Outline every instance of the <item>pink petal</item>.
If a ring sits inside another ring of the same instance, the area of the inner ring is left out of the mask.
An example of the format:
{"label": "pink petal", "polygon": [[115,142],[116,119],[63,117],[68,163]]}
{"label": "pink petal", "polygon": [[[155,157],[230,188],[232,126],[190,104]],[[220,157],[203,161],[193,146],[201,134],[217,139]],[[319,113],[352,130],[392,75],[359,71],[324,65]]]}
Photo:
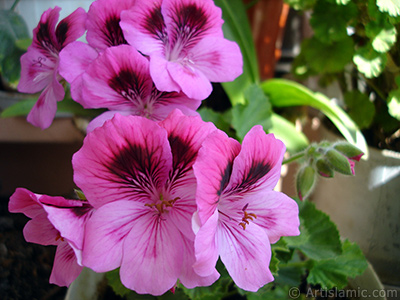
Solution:
{"label": "pink petal", "polygon": [[119,24],[120,20],[120,15],[122,11],[132,8],[136,1],[134,0],[126,0],[122,1],[118,0],[97,0],[92,3],[88,12],[87,29],[87,33],[86,37],[89,44],[93,47],[99,50],[103,50],[109,47],[123,44],[127,44],[121,28]]}
{"label": "pink petal", "polygon": [[[164,0],[162,3],[162,14],[164,17],[167,29],[168,37],[172,48],[175,43],[179,43],[186,42],[186,48],[195,43],[201,37],[210,36],[223,37],[222,26],[223,22],[221,9],[215,5],[212,0]],[[186,35],[182,34],[183,31]]]}
{"label": "pink petal", "polygon": [[134,223],[134,229],[130,231],[124,244],[124,253],[120,271],[121,282],[128,288],[133,290],[140,294],[148,293],[154,295],[160,295],[166,292],[174,286],[181,272],[184,247],[183,242],[184,237],[180,232],[172,223],[168,216],[158,216],[148,212],[148,214],[136,219]]}
{"label": "pink petal", "polygon": [[50,222],[47,217],[47,214],[43,209],[41,213],[37,215],[24,226],[23,232],[25,240],[28,242],[34,243],[47,246],[48,245],[58,245],[58,238],[60,237],[59,233]]}
{"label": "pink petal", "polygon": [[196,261],[193,267],[195,272],[201,276],[210,276],[216,272],[216,265],[219,255],[219,247],[217,238],[218,222],[218,218],[219,214],[217,209],[200,228],[196,235],[195,242],[195,251]]}
{"label": "pink petal", "polygon": [[130,111],[106,111],[98,116],[92,120],[91,120],[86,129],[86,132],[89,133],[91,132],[98,127],[101,127],[107,120],[111,120],[115,115],[115,114],[119,114],[124,116],[128,116],[132,114],[131,113]]}
{"label": "pink petal", "polygon": [[179,92],[182,90],[180,86],[172,77],[169,72],[168,65],[171,63],[162,56],[155,54],[150,57],[150,71],[151,77],[157,89],[161,91],[170,92]]}
{"label": "pink petal", "polygon": [[67,45],[59,54],[60,61],[59,64],[59,72],[62,77],[67,80],[70,84],[86,71],[90,64],[98,57],[98,52],[93,48],[87,44],[79,41],[75,41]]}
{"label": "pink petal", "polygon": [[96,208],[111,201],[126,199],[137,199],[153,193],[154,188],[161,188],[165,183],[172,166],[172,157],[166,131],[153,122],[144,118],[131,116],[125,117],[117,114],[112,120],[108,121],[101,127],[97,128],[86,136],[83,147],[73,156],[74,178],[75,183],[80,187],[92,205]]}
{"label": "pink petal", "polygon": [[149,73],[149,65],[148,60],[136,51],[132,46],[124,45],[109,48],[90,65],[83,77],[84,82],[82,91],[83,97],[81,104],[86,108],[107,108],[111,110],[143,110],[147,99],[150,95],[152,86],[152,82]]}
{"label": "pink petal", "polygon": [[39,97],[38,100],[27,117],[27,121],[35,126],[45,129],[50,126],[55,116],[57,108],[57,101],[63,100],[65,93],[63,86],[57,81],[56,74],[54,74],[53,80],[44,90]]}
{"label": "pink petal", "polygon": [[243,73],[243,60],[239,46],[233,42],[222,38],[210,37],[206,37],[202,39],[194,46],[189,55],[194,63],[194,67],[205,75],[209,81],[216,82],[223,82],[232,81]]}
{"label": "pink petal", "polygon": [[50,278],[50,283],[55,284],[59,286],[68,286],[78,277],[81,272],[83,267],[79,266],[76,258],[74,252],[67,242],[63,242],[58,245],[56,252],[55,258],[52,271]]}
{"label": "pink petal", "polygon": [[135,5],[130,10],[122,12],[120,25],[124,33],[124,35],[129,44],[133,46],[141,52],[148,55],[151,53],[155,53],[162,54],[167,40],[166,31],[163,17],[161,14],[161,0],[147,1],[149,0],[136,0]]}
{"label": "pink petal", "polygon": [[86,20],[86,13],[83,8],[79,7],[79,8],[65,18],[59,22],[55,31],[57,37],[58,43],[61,47],[60,50],[68,44],[74,41],[80,37],[84,34],[86,30],[85,26]]}
{"label": "pink petal", "polygon": [[297,203],[291,198],[280,192],[272,191],[262,192],[246,196],[242,201],[242,203],[248,203],[247,209],[248,213],[253,213],[257,216],[252,222],[263,228],[266,232],[271,243],[275,243],[283,236],[296,236],[300,234],[299,229],[299,212]]}
{"label": "pink petal", "polygon": [[202,147],[199,152],[197,160],[193,167],[198,186],[197,189],[196,199],[198,207],[199,217],[202,224],[213,214],[218,204],[221,195],[227,186],[229,182],[232,170],[233,161],[240,151],[240,144],[235,140],[230,138],[223,132],[218,130],[209,135],[209,136],[204,142]]}
{"label": "pink petal", "polygon": [[55,30],[61,8],[55,5],[54,9],[50,8],[43,13],[40,20],[38,25],[33,31],[32,47],[34,47],[41,51],[42,54],[48,57],[53,56],[58,54],[61,49],[61,45],[58,41]]}
{"label": "pink petal", "polygon": [[97,272],[104,272],[112,270],[120,266],[122,261],[124,244],[127,236],[134,227],[133,223],[135,219],[140,218],[143,213],[148,213],[148,208],[144,204],[133,201],[120,201],[106,204],[97,209],[86,223],[85,236],[82,254],[82,264],[92,269]]}
{"label": "pink petal", "polygon": [[[184,94],[185,93],[188,97],[199,100],[203,100],[211,94],[212,90],[212,86],[208,78],[199,70],[194,67],[191,63],[181,62],[169,62],[167,65],[167,69],[169,74],[173,81],[177,83]],[[155,78],[152,71],[151,73],[152,77],[157,87],[158,87],[157,82],[159,75]]]}
{"label": "pink petal", "polygon": [[9,211],[13,213],[24,213],[27,217],[32,218],[43,212],[43,208],[38,199],[43,195],[36,194],[24,188],[17,188],[10,198],[8,206]]}
{"label": "pink petal", "polygon": [[[88,220],[93,213],[93,209],[87,202],[79,201],[75,201],[77,206],[73,207],[59,207],[52,205],[44,205],[43,208],[48,213],[48,218],[55,228],[59,231],[61,236],[66,239],[76,248],[82,250],[83,244],[85,225]],[[46,200],[47,195],[42,197]]]}
{"label": "pink petal", "polygon": [[57,62],[56,58],[43,55],[43,53],[34,47],[30,46],[27,52],[21,56],[21,76],[20,80],[18,84],[18,91],[25,93],[35,93],[40,91],[50,85],[53,79],[55,70],[57,66]]}
{"label": "pink petal", "polygon": [[245,230],[239,226],[224,223],[220,223],[218,230],[218,242],[220,257],[232,279],[239,288],[249,291],[256,292],[258,289],[274,279],[268,267],[271,259],[271,249],[267,235],[264,230],[251,223],[247,226]]}
{"label": "pink petal", "polygon": [[193,266],[196,260],[194,253],[194,242],[186,239],[184,241],[183,261],[183,265],[181,273],[179,277],[179,280],[185,287],[190,289],[199,286],[209,286],[215,282],[219,277],[219,273],[215,270],[208,276],[203,277],[197,274],[194,270]]}
{"label": "pink petal", "polygon": [[237,193],[242,194],[251,191],[266,190],[272,190],[276,185],[280,176],[280,170],[285,148],[284,144],[279,140],[275,139],[274,134],[266,134],[263,130],[261,126],[257,125],[252,128],[246,135],[243,141],[241,150],[233,164],[231,179],[226,189],[232,193]]}

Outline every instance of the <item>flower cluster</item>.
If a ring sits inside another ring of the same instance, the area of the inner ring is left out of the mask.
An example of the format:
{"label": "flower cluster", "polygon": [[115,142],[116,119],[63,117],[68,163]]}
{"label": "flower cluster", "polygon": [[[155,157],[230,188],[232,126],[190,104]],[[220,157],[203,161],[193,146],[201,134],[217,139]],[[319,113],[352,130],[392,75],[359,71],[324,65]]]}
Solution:
{"label": "flower cluster", "polygon": [[[297,203],[284,194],[273,190],[279,178],[285,146],[271,134],[266,134],[261,126],[255,126],[248,133],[241,144],[198,116],[196,109],[212,91],[211,81],[229,81],[241,74],[242,60],[239,46],[223,37],[221,11],[211,0],[96,0],[87,13],[80,8],[56,25],[60,8],[49,9],[43,15],[34,33],[34,42],[22,59],[21,91],[32,92],[43,91],[27,120],[43,129],[50,125],[54,117],[57,102],[64,98],[64,88],[60,82],[65,80],[70,84],[72,98],[87,108],[104,108],[109,109],[90,123],[82,148],[73,157],[74,181],[79,188],[77,200],[35,194],[19,187],[10,199],[9,208],[10,212],[22,212],[31,218],[24,230],[26,240],[35,243],[58,246],[50,282],[68,286],[79,274],[83,266],[98,272],[107,272],[119,268],[121,282],[128,288],[140,293],[160,295],[173,288],[178,280],[187,288],[210,285],[220,277],[215,265],[219,257],[238,287],[253,292],[274,279],[268,267],[271,259],[271,245],[284,236],[299,235],[299,220]],[[86,31],[86,43],[75,40]]]}

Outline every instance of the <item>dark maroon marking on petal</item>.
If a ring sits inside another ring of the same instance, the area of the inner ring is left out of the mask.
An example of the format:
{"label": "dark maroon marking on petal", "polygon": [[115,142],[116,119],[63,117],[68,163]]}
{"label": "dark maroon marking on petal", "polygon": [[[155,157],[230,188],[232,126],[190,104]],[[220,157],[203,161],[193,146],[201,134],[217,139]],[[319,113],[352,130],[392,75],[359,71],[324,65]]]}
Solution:
{"label": "dark maroon marking on petal", "polygon": [[267,163],[261,162],[253,162],[253,163],[248,172],[248,173],[243,176],[243,180],[241,184],[241,186],[252,186],[256,184],[258,180],[259,180],[263,177],[270,171],[272,167]]}
{"label": "dark maroon marking on petal", "polygon": [[54,41],[51,38],[50,30],[49,25],[48,23],[39,23],[37,32],[36,37],[36,42],[35,44],[41,51],[45,56],[50,57],[54,55],[55,53],[57,56],[60,49],[60,45],[56,45]]}
{"label": "dark maroon marking on petal", "polygon": [[155,6],[143,23],[142,26],[147,32],[153,35],[157,39],[165,43],[167,40],[166,28],[163,17],[161,11],[161,5],[157,6]]}
{"label": "dark maroon marking on petal", "polygon": [[190,138],[185,140],[180,137],[173,135],[175,134],[170,134],[168,138],[173,156],[173,170],[178,170],[179,175],[182,175],[188,171],[192,166],[197,156],[197,152],[191,146],[191,142]]}
{"label": "dark maroon marking on petal", "polygon": [[[187,5],[181,5],[176,8],[173,16],[173,20],[175,24],[176,28],[175,29],[177,33],[176,39],[179,40],[179,39],[185,42],[187,47],[189,47],[194,43],[196,43],[198,38],[200,38],[208,28],[208,20],[207,15],[203,8],[199,7],[195,4],[189,4]],[[175,44],[176,40],[171,43]]]}
{"label": "dark maroon marking on petal", "polygon": [[125,194],[134,194],[149,195],[149,192],[155,187],[161,186],[160,178],[160,167],[163,163],[154,158],[156,152],[161,151],[161,149],[157,148],[153,152],[149,152],[149,148],[139,145],[133,145],[128,142],[128,146],[119,150],[119,152],[114,154],[110,161],[106,162],[106,167],[112,176],[108,176],[102,179],[121,184],[121,188]]}
{"label": "dark maroon marking on petal", "polygon": [[56,34],[57,40],[60,46],[60,50],[65,46],[64,43],[67,37],[67,34],[69,29],[69,25],[67,21],[63,20],[61,21],[60,21],[56,29]]}
{"label": "dark maroon marking on petal", "polygon": [[232,161],[230,162],[229,162],[224,171],[224,172],[221,173],[221,177],[220,188],[217,192],[217,194],[219,197],[227,186],[229,182],[231,175],[233,163],[233,161]]}
{"label": "dark maroon marking on petal", "polygon": [[253,163],[248,172],[243,174],[242,182],[235,186],[231,187],[229,191],[225,192],[232,193],[230,192],[236,193],[240,193],[244,192],[249,191],[257,187],[257,182],[267,174],[272,168],[272,166],[267,163],[263,162],[253,162]]}
{"label": "dark maroon marking on petal", "polygon": [[128,43],[125,39],[123,32],[119,24],[121,20],[119,16],[114,15],[109,17],[106,21],[104,25],[104,29],[102,31],[104,35],[104,40],[105,42],[109,47],[116,46],[124,44],[128,44]]}
{"label": "dark maroon marking on petal", "polygon": [[129,101],[136,105],[140,105],[147,95],[144,94],[144,87],[146,79],[133,71],[132,69],[121,69],[118,74],[111,78],[108,82],[109,86],[123,97]]}
{"label": "dark maroon marking on petal", "polygon": [[91,211],[93,212],[93,207],[89,204],[85,204],[84,206],[80,207],[76,207],[71,210],[77,217],[82,217],[86,215],[89,216],[88,213],[92,214]]}

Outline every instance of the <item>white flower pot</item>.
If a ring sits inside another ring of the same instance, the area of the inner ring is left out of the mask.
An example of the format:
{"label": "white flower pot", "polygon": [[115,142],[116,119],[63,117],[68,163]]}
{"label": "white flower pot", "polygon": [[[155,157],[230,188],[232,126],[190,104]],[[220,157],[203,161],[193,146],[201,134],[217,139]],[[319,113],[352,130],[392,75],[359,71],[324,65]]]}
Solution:
{"label": "white flower pot", "polygon": [[[355,176],[343,176],[337,173],[333,179],[320,179],[317,183],[312,199],[318,208],[329,214],[331,218],[337,225],[341,235],[357,243],[371,263],[384,284],[400,286],[400,163],[400,153],[385,150],[381,151],[370,147],[370,157],[368,161],[362,160],[355,165]],[[331,133],[327,138],[336,140]]]}

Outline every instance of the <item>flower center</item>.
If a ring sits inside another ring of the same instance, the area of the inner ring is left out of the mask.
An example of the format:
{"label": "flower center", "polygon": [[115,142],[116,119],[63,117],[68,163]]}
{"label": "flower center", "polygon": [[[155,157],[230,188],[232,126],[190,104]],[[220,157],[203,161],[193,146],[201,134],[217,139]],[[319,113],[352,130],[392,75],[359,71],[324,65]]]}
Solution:
{"label": "flower center", "polygon": [[242,226],[243,230],[245,230],[247,225],[249,224],[249,220],[252,221],[258,217],[253,213],[248,213],[247,210],[248,204],[247,204],[243,207],[242,211],[243,210],[244,215],[241,222],[238,225]]}
{"label": "flower center", "polygon": [[146,203],[145,206],[152,208],[154,208],[159,212],[157,213],[161,214],[165,212],[169,210],[167,209],[173,207],[174,203],[181,198],[177,197],[171,200],[164,200],[164,198],[162,194],[160,194],[160,199],[158,200],[155,201],[157,202],[150,204]]}

